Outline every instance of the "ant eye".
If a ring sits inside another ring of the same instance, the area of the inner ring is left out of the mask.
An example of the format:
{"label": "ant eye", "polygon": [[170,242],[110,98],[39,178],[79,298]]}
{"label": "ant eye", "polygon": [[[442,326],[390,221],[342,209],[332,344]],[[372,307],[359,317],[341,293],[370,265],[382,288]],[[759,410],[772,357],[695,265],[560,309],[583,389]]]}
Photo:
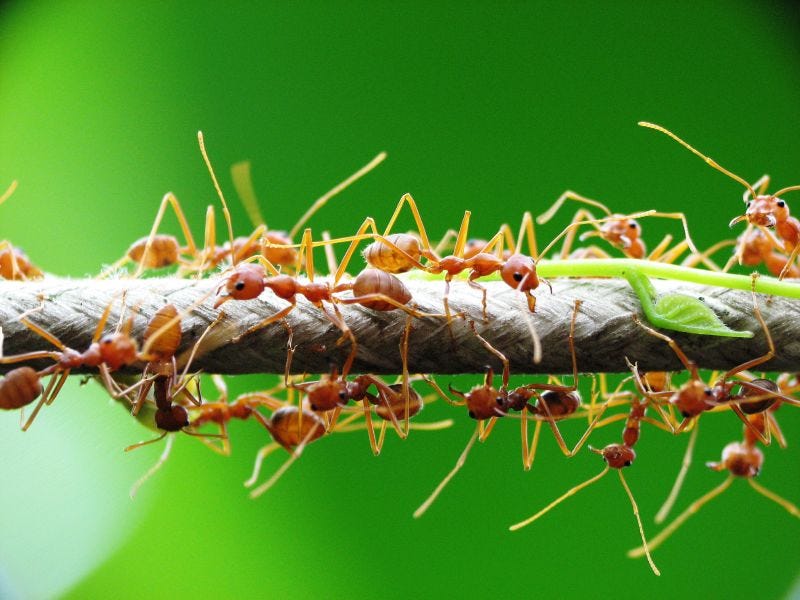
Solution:
{"label": "ant eye", "polygon": [[241,281],[237,281],[235,285],[235,289],[238,291],[242,291],[245,287],[245,282],[240,280]]}
{"label": "ant eye", "polygon": [[518,282],[522,281],[523,277],[522,273],[516,272],[513,275],[513,279]]}
{"label": "ant eye", "polygon": [[343,400],[346,399],[346,394],[344,390],[343,390],[338,393],[339,398]]}
{"label": "ant eye", "polygon": [[475,419],[475,415],[474,411],[470,410],[468,413],[469,417],[473,419]]}
{"label": "ant eye", "polygon": [[691,415],[690,414],[688,411],[681,411],[681,415],[685,418],[690,418]]}
{"label": "ant eye", "polygon": [[752,200],[748,200],[750,201],[747,201],[746,206],[748,207],[752,205],[753,201]]}
{"label": "ant eye", "polygon": [[783,208],[787,205],[786,204],[785,201],[781,200],[777,200],[776,204],[777,204],[778,207]]}
{"label": "ant eye", "polygon": [[504,398],[502,396],[498,396],[497,398],[496,396],[496,403],[501,406],[502,406],[504,402]]}
{"label": "ant eye", "polygon": [[624,466],[627,467],[631,466],[632,462],[629,460],[628,460],[624,462]]}
{"label": "ant eye", "polygon": [[709,388],[705,388],[704,390],[704,394],[707,396],[711,396],[712,394],[712,390]]}
{"label": "ant eye", "polygon": [[632,222],[629,224],[629,228],[634,229],[636,228],[638,224],[636,222]]}

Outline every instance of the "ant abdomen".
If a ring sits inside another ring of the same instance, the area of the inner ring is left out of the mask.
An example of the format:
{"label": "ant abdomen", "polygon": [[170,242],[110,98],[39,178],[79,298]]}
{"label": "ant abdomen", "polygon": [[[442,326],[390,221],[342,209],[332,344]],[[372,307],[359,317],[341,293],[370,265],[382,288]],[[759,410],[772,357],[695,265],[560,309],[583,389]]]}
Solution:
{"label": "ant abdomen", "polygon": [[[357,297],[379,294],[387,297],[402,305],[406,304],[411,300],[412,295],[403,282],[393,275],[380,269],[368,268],[360,272],[353,283],[353,295]],[[366,299],[359,304],[373,310],[380,311],[390,311],[396,309],[396,305],[381,299]]]}
{"label": "ant abdomen", "polygon": [[26,366],[10,370],[0,382],[0,409],[13,410],[21,408],[29,404],[41,395],[42,391],[42,387],[40,377],[35,370]]}

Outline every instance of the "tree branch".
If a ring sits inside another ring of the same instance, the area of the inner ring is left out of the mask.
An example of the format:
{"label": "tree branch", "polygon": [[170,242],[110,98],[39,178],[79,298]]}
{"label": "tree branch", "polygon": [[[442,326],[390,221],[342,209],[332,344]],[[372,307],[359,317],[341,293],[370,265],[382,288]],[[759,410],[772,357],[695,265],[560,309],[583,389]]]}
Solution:
{"label": "tree branch", "polygon": [[[639,302],[625,281],[613,279],[561,279],[553,282],[553,294],[543,285],[536,292],[536,313],[529,313],[523,295],[498,282],[483,283],[488,292],[488,322],[483,322],[480,293],[458,280],[451,285],[450,304],[453,314],[462,312],[476,323],[477,331],[509,359],[512,373],[571,373],[568,334],[574,299],[582,299],[575,335],[578,367],[581,372],[619,372],[627,370],[625,356],[647,370],[677,370],[683,367],[667,344],[645,332],[633,322],[632,315],[641,313]],[[126,292],[127,315],[135,311],[134,335],[140,340],[148,319],[167,301],[184,310],[206,294],[213,294],[201,302],[183,319],[183,340],[178,361],[185,361],[194,343],[221,312],[212,307],[214,291],[220,279],[198,281],[172,278],[110,281],[48,278],[29,282],[0,281],[0,322],[5,338],[3,348],[5,356],[36,350],[51,349],[48,343],[17,320],[22,312],[41,307],[28,318],[59,338],[67,346],[82,350],[88,347],[102,311],[116,298],[106,332],[118,324],[121,293]],[[231,339],[287,305],[267,290],[259,299],[243,302],[229,301],[219,309],[225,313],[205,339],[191,368],[224,374],[284,372],[288,329],[277,322],[233,344]],[[728,369],[767,352],[765,337],[755,317],[749,292],[655,280],[658,293],[679,292],[703,298],[729,327],[756,332],[753,339],[736,339],[666,332],[703,368]],[[449,328],[443,318],[413,318],[407,363],[411,373],[481,373],[488,364],[499,370],[499,361],[480,343],[464,319],[454,318]],[[338,305],[358,341],[358,354],[352,370],[358,373],[400,373],[402,365],[399,348],[407,317],[403,311],[378,312],[356,305]],[[332,363],[342,365],[351,347],[348,340],[337,346],[341,333],[316,307],[299,297],[297,306],[287,317],[297,347],[292,371],[313,373],[328,372]],[[775,357],[763,366],[764,370],[800,370],[800,302],[791,299],[759,296],[759,304],[778,350]],[[443,281],[405,281],[420,312],[442,313]],[[525,320],[529,318],[541,339],[544,354],[540,363],[534,365],[532,338]],[[0,365],[0,373],[19,365]]]}

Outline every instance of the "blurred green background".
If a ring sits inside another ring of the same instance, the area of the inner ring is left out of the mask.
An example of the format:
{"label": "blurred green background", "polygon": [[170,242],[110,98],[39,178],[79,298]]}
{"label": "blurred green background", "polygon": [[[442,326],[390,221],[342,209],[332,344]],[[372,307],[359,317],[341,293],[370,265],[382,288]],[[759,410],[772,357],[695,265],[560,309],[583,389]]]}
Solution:
{"label": "blurred green background", "polygon": [[[241,234],[250,230],[226,172],[231,163],[249,157],[268,225],[289,228],[312,200],[383,149],[389,161],[317,215],[310,225],[346,235],[368,214],[384,223],[402,192],[412,191],[435,238],[471,208],[475,233],[489,235],[504,221],[516,222],[524,210],[542,211],[567,187],[604,201],[619,213],[651,208],[685,212],[701,247],[731,235],[726,223],[741,211],[741,188],[662,136],[635,126],[641,118],[664,124],[751,182],[767,170],[778,187],[799,183],[800,18],[794,4],[746,2],[482,3],[363,2],[239,3],[84,2],[6,2],[0,8],[0,187],[18,178],[19,190],[0,210],[0,236],[22,246],[36,263],[59,275],[83,276],[118,258],[133,239],[146,234],[163,193],[175,191],[199,237],[206,204],[217,202],[194,138],[202,128]],[[532,472],[520,471],[517,422],[502,423],[422,520],[410,515],[452,465],[474,427],[466,415],[442,405],[425,412],[427,419],[455,417],[454,429],[389,441],[378,459],[371,455],[364,434],[338,435],[310,448],[274,490],[256,502],[248,499],[241,485],[265,436],[251,422],[232,426],[233,456],[225,460],[186,436],[179,437],[167,466],[131,502],[127,488],[161,453],[158,446],[123,455],[122,447],[151,435],[95,388],[74,382],[24,435],[14,414],[0,415],[0,598],[87,597],[521,597],[783,597],[800,573],[800,524],[740,481],[654,554],[663,577],[624,556],[639,541],[630,507],[615,477],[608,477],[521,533],[506,528],[602,468],[599,458],[585,451],[567,464],[547,434]],[[651,535],[658,530],[651,519],[672,484],[685,443],[646,428],[636,465],[626,473]],[[723,478],[701,467],[741,432],[733,416],[706,418],[680,508]],[[798,454],[794,445],[786,452],[770,447],[761,482],[795,502],[800,501]],[[233,393],[272,385],[267,377],[230,379]],[[621,426],[594,435],[595,446],[618,440]],[[799,420],[782,418],[791,443],[800,435]],[[651,243],[674,224],[647,223]],[[168,216],[163,229],[175,231],[175,220]],[[478,378],[456,381],[464,389]]]}

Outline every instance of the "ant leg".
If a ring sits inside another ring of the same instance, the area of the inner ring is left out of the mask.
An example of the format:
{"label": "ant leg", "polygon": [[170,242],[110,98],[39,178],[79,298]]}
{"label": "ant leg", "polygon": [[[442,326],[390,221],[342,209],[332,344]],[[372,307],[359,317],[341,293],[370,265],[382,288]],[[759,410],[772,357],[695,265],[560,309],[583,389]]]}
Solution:
{"label": "ant leg", "polygon": [[722,493],[730,486],[733,481],[733,475],[729,475],[724,482],[692,503],[688,508],[663,530],[648,542],[646,548],[644,544],[637,548],[631,550],[626,554],[631,558],[638,558],[657,548],[668,538],[690,517],[697,512],[707,503]]}
{"label": "ant leg", "polygon": [[453,253],[454,256],[461,257],[467,240],[468,231],[471,211],[466,210],[464,214],[458,233]]}
{"label": "ant leg", "polygon": [[655,330],[641,322],[635,314],[632,319],[644,330],[651,335],[667,342],[670,347],[685,367],[690,373],[691,378],[695,380],[700,380],[696,364],[688,358],[677,343],[670,337]]}
{"label": "ant leg", "polygon": [[666,213],[653,211],[649,213],[649,216],[659,217],[664,218],[677,219],[681,221],[683,228],[685,237],[684,240],[692,253],[699,253],[691,237],[688,226],[688,223],[684,214],[680,212],[674,213]]}
{"label": "ant leg", "polygon": [[[167,439],[164,450],[155,464],[142,476],[134,483],[130,490],[129,494],[132,500],[133,499],[142,485],[153,475],[159,470],[169,457],[174,439],[174,435],[170,435]],[[153,441],[159,440],[165,436],[167,432],[165,434]],[[125,449],[127,451],[134,448],[130,447]]]}
{"label": "ant leg", "polygon": [[293,238],[310,218],[332,198],[368,173],[381,163],[387,156],[386,152],[382,152],[377,155],[368,163],[362,167],[343,181],[339,183],[316,200],[308,210],[302,215],[298,221],[292,228],[289,233],[289,237]]}
{"label": "ant leg", "polygon": [[755,482],[754,478],[748,478],[748,482],[755,491],[767,498],[780,505],[792,515],[796,517],[800,517],[800,510],[797,506],[766,488]]}
{"label": "ant leg", "polygon": [[576,485],[537,513],[525,520],[510,526],[508,530],[513,531],[518,530],[530,524],[548,512],[564,500],[599,480],[607,474],[610,468],[608,465],[598,474],[580,484]]}
{"label": "ant leg", "polygon": [[529,446],[527,434],[528,426],[528,409],[526,405],[522,410],[521,433],[522,451],[523,469],[528,472],[532,467],[535,457],[541,430],[542,420],[535,420],[536,423],[533,436]]}
{"label": "ant leg", "polygon": [[467,284],[474,289],[478,290],[482,295],[482,307],[483,319],[485,323],[489,322],[488,318],[487,305],[487,291],[485,287],[475,281],[475,278],[482,276],[474,272],[470,274]]}
{"label": "ant leg", "polygon": [[250,478],[244,482],[244,487],[252,487],[258,479],[263,461],[273,452],[281,447],[277,442],[273,442],[261,448],[258,452],[255,459],[253,471]]}
{"label": "ant leg", "polygon": [[342,331],[342,335],[337,342],[337,345],[345,339],[349,339],[351,346],[350,351],[342,369],[342,379],[346,378],[349,373],[357,354],[358,344],[356,339],[348,325],[345,322],[335,302],[332,305],[334,312],[333,316],[326,310],[323,304],[320,303],[320,309],[330,322]]}
{"label": "ant leg", "polygon": [[[423,246],[423,250],[429,254],[422,253],[424,257],[437,261],[441,260],[436,251],[432,250],[424,225],[424,223],[418,210],[416,203],[411,195],[406,192],[401,198],[397,205],[393,214],[389,221],[382,237],[388,236],[404,204],[408,204],[417,227]],[[454,254],[458,255],[455,251]]]}
{"label": "ant leg", "polygon": [[[336,258],[332,244],[328,243],[323,246],[327,263],[329,275],[335,274],[338,269]],[[331,242],[331,237],[329,231],[322,231],[322,240],[326,242]]]}
{"label": "ant leg", "polygon": [[[231,215],[227,203],[220,187],[206,150],[202,131],[198,131],[198,141],[202,157],[209,172],[215,189],[223,207],[223,214],[227,225],[229,241],[231,250],[233,253],[234,239]],[[234,257],[231,255],[232,264],[235,266]]]}
{"label": "ant leg", "polygon": [[232,343],[236,343],[246,336],[269,325],[274,322],[282,319],[294,309],[296,305],[296,297],[293,297],[287,301],[291,303],[285,308],[253,326],[249,328],[244,332],[236,336],[232,339]]}
{"label": "ant leg", "polygon": [[783,280],[792,269],[794,265],[795,261],[797,257],[800,252],[800,243],[797,243],[791,253],[779,275],[778,279]]}
{"label": "ant leg", "polygon": [[655,522],[660,525],[666,518],[673,507],[692,462],[694,448],[699,429],[699,419],[692,430],[687,447],[682,460],[680,469],[672,488],[667,498],[655,516]]}
{"label": "ant leg", "polygon": [[642,524],[637,504],[631,491],[624,477],[622,470],[618,469],[620,480],[630,500],[635,518],[637,522],[642,542],[642,547],[652,570],[655,575],[660,576],[661,573],[654,563],[650,553],[644,533]]}
{"label": "ant leg", "polygon": [[[489,342],[478,333],[474,321],[469,321],[469,324],[474,334],[485,348],[497,357],[503,365],[502,382],[501,392],[505,392],[507,390],[510,373],[510,365],[508,360],[505,355],[498,350]],[[488,369],[486,376],[486,385],[491,387],[491,384],[493,373],[492,369]]]}
{"label": "ant leg", "polygon": [[736,259],[735,253],[724,267],[720,268],[710,257],[721,249],[728,246],[736,246],[736,240],[724,240],[711,246],[701,253],[692,253],[681,262],[681,266],[693,267],[699,263],[703,264],[712,271],[718,271],[727,272],[732,266]]}
{"label": "ant leg", "polygon": [[424,514],[433,503],[444,488],[463,466],[467,458],[468,454],[478,437],[480,429],[480,423],[479,423],[469,440],[466,446],[462,452],[453,468],[438,485],[432,493],[417,509],[413,514],[414,518],[419,518]]}
{"label": "ant leg", "polygon": [[197,258],[197,251],[196,246],[184,214],[176,197],[169,191],[162,199],[142,253],[142,256],[134,273],[134,278],[140,277],[145,268],[146,262],[159,227],[164,216],[167,206],[171,206],[178,220],[189,249],[189,253],[193,258]]}
{"label": "ant leg", "polygon": [[296,448],[291,453],[290,458],[286,460],[282,466],[274,473],[270,479],[257,488],[251,491],[249,495],[251,499],[255,499],[270,489],[286,471],[301,455],[306,445],[309,441],[317,432],[317,427],[312,427],[310,431]]}
{"label": "ant leg", "polygon": [[[516,242],[512,250],[514,254],[522,254],[523,239],[527,239],[528,250],[528,254],[533,257],[539,257],[538,253],[533,218],[529,210],[524,212]],[[510,231],[507,232],[510,236]]]}
{"label": "ant leg", "polygon": [[551,206],[547,211],[537,217],[536,222],[542,225],[552,219],[561,207],[567,200],[571,200],[586,204],[598,208],[604,212],[607,216],[611,216],[611,211],[605,205],[600,202],[580,195],[570,190],[566,190]]}
{"label": "ant leg", "polygon": [[126,447],[124,450],[126,452],[132,451],[139,448],[159,441],[165,437],[169,432],[163,430],[163,433],[157,437],[150,440],[143,441]]}

